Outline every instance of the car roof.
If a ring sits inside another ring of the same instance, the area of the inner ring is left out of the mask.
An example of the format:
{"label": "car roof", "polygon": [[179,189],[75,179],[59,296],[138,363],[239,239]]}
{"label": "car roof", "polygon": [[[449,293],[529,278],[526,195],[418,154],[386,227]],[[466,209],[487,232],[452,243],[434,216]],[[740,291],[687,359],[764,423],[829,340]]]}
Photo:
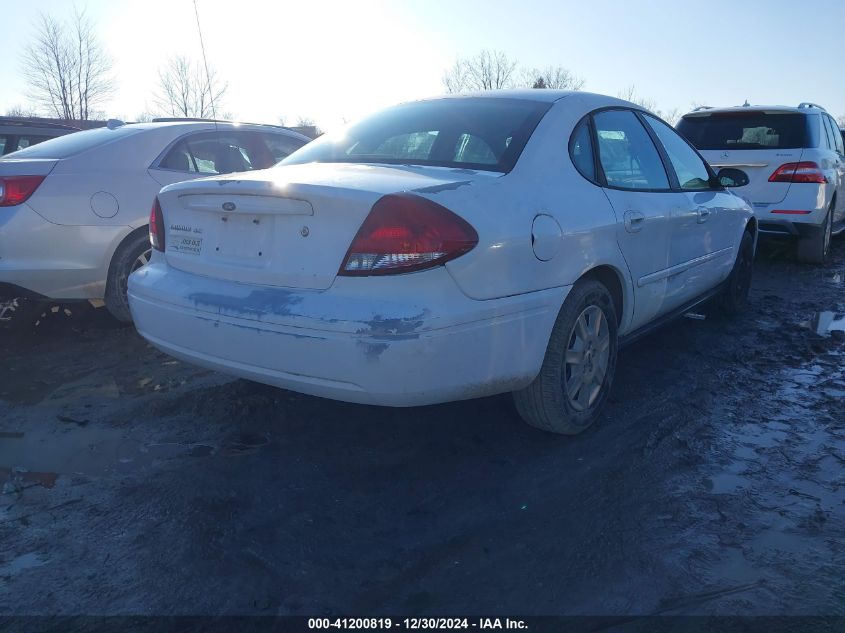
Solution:
{"label": "car roof", "polygon": [[515,99],[531,101],[542,103],[554,103],[569,97],[577,97],[594,107],[611,106],[615,105],[647,111],[646,109],[636,104],[611,96],[583,91],[546,89],[536,89],[524,88],[522,89],[506,89],[445,94],[419,100],[414,102],[420,102],[447,99]]}
{"label": "car roof", "polygon": [[175,120],[129,123],[123,125],[139,130],[148,130],[166,128],[189,131],[190,130],[207,130],[212,131],[221,130],[243,130],[273,132],[283,134],[310,141],[308,137],[286,127],[266,124],[244,123],[226,121],[196,120],[174,119]]}

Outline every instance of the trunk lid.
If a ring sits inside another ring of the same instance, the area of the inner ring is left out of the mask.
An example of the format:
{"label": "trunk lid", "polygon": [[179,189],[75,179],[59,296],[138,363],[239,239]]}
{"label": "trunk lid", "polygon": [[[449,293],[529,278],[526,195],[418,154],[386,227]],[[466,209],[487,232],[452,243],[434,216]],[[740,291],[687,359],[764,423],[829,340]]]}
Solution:
{"label": "trunk lid", "polygon": [[749,199],[753,203],[766,204],[779,203],[785,198],[792,183],[784,182],[769,182],[769,178],[783,163],[799,162],[803,153],[801,149],[744,149],[740,150],[700,150],[700,152],[717,173],[721,168],[730,167],[740,169],[749,176],[749,185],[732,189],[738,194]]}
{"label": "trunk lid", "polygon": [[58,161],[55,159],[15,159],[13,152],[0,160],[0,177],[19,176],[45,176],[49,174],[55,166]]}
{"label": "trunk lid", "polygon": [[166,257],[169,265],[191,273],[243,283],[321,290],[331,286],[356,233],[376,201],[384,195],[395,192],[447,188],[456,184],[496,178],[502,174],[435,167],[426,167],[312,163],[184,182],[166,187],[159,195],[164,220]]}

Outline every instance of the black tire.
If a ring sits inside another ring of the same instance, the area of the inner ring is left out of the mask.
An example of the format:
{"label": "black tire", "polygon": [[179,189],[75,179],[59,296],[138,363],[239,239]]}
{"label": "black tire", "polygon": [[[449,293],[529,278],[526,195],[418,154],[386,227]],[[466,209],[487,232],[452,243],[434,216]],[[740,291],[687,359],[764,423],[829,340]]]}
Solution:
{"label": "black tire", "polygon": [[832,233],[833,215],[833,206],[830,207],[822,224],[817,227],[810,227],[806,235],[798,239],[796,251],[798,261],[803,263],[814,264],[823,264],[827,262],[829,257]]}
{"label": "black tire", "polygon": [[[543,430],[561,434],[572,435],[582,432],[596,420],[607,399],[612,383],[615,370],[617,353],[617,319],[612,298],[606,287],[596,280],[587,278],[576,283],[565,300],[553,328],[541,369],[534,381],[523,389],[512,394],[518,414],[529,424]],[[598,322],[600,335],[594,341],[595,345],[582,345],[577,349],[579,340],[584,338],[577,331],[580,318],[594,314],[595,320],[586,319],[583,323],[590,329]],[[602,318],[607,336],[607,356],[602,377],[595,376],[600,370],[603,353],[598,351],[602,344],[595,343],[600,337],[603,342]],[[567,352],[580,354],[580,360],[573,363],[566,362]],[[579,379],[583,386],[572,396],[566,393],[568,386],[576,387]],[[577,377],[574,367],[584,367]]]}
{"label": "black tire", "polygon": [[744,311],[748,305],[748,298],[753,276],[754,242],[751,232],[745,231],[741,240],[734,266],[728,279],[726,287],[719,297],[719,307],[728,314],[738,314]]}
{"label": "black tire", "polygon": [[151,249],[148,232],[139,230],[131,235],[119,246],[112,259],[109,269],[104,300],[107,308],[112,315],[121,322],[128,323],[132,322],[127,295],[127,286],[129,274],[142,265],[142,259],[148,261]]}

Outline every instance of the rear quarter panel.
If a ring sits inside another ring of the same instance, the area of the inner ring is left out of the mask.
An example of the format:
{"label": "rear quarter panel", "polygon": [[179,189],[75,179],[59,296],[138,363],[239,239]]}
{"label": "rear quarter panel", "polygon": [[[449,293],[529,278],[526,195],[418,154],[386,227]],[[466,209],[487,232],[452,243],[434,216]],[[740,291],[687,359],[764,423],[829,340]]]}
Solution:
{"label": "rear quarter panel", "polygon": [[[98,226],[125,226],[137,228],[147,223],[151,201],[161,186],[148,174],[147,167],[176,133],[174,128],[164,127],[144,131],[59,161],[53,170],[29,201],[30,206],[45,219],[56,224]],[[100,207],[91,197],[99,193]]]}
{"label": "rear quarter panel", "polygon": [[[570,285],[596,266],[608,266],[615,271],[623,288],[624,302],[623,326],[630,318],[633,305],[629,272],[619,249],[615,235],[617,218],[603,190],[587,180],[576,170],[570,158],[568,146],[572,129],[584,115],[606,103],[597,101],[594,95],[571,95],[556,103],[543,118],[525,148],[514,170],[493,182],[455,188],[423,195],[462,215],[474,226],[479,236],[479,244],[473,251],[447,264],[447,268],[462,290],[474,299],[488,299]],[[538,259],[532,246],[532,224],[537,215],[549,215],[557,221],[561,231],[554,256],[548,262]]]}

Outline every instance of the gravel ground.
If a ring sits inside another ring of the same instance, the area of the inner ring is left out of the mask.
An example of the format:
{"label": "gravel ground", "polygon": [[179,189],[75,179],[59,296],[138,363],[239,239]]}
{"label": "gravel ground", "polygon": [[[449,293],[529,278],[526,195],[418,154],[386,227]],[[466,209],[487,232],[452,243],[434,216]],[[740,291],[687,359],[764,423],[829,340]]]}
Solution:
{"label": "gravel ground", "polygon": [[535,431],[518,419],[507,396],[417,409],[385,409],[321,400],[234,379],[180,363],[152,349],[130,328],[117,326],[104,311],[74,304],[16,321],[0,333],[0,568],[0,614],[702,614],[845,614],[845,372],[843,334],[829,313],[845,312],[845,242],[840,240],[828,267],[801,267],[779,246],[766,247],[758,257],[751,310],[736,319],[680,320],[626,349],[620,357],[614,390],[602,420],[581,436],[566,439]]}

